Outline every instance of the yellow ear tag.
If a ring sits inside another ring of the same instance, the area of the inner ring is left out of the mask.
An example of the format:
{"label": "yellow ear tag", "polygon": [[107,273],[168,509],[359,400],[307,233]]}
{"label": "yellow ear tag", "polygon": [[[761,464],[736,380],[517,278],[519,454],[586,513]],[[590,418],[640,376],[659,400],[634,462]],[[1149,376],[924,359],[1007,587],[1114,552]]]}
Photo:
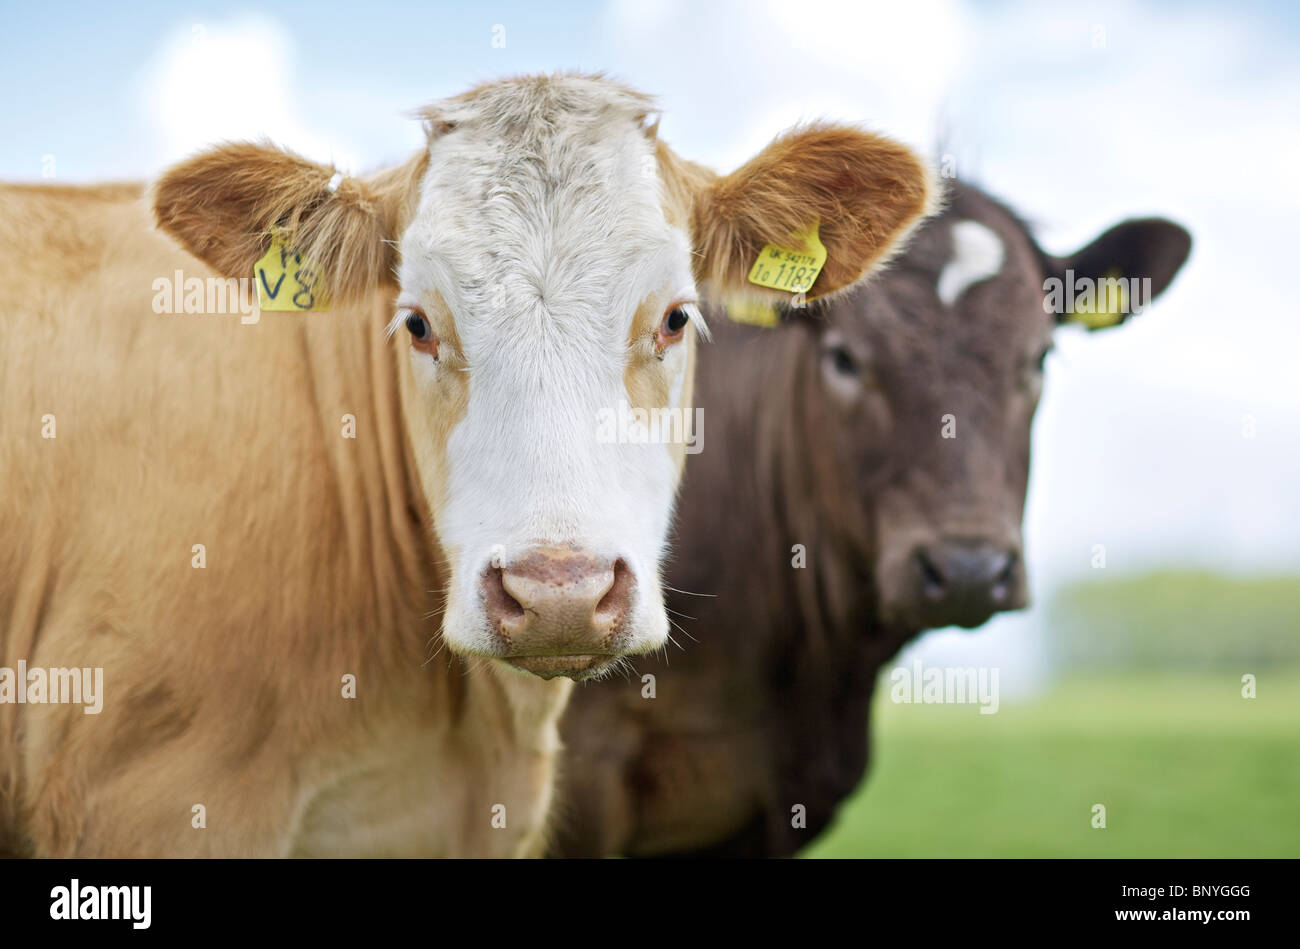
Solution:
{"label": "yellow ear tag", "polygon": [[292,245],[282,232],[274,232],[268,252],[255,264],[254,277],[258,285],[260,310],[274,312],[319,312],[328,309],[328,301],[322,277],[311,263],[303,259],[297,247]]}
{"label": "yellow ear tag", "polygon": [[750,282],[770,289],[789,292],[794,294],[805,293],[812,287],[827,259],[827,251],[820,241],[818,233],[819,220],[815,218],[804,231],[792,235],[792,240],[802,248],[795,250],[770,244],[763,247],[748,276]]}
{"label": "yellow ear tag", "polygon": [[1127,288],[1118,269],[1109,270],[1104,279],[1097,282],[1096,289],[1091,302],[1085,301],[1082,305],[1076,301],[1070,321],[1082,324],[1091,330],[1103,329],[1119,324],[1128,312],[1128,299]]}
{"label": "yellow ear tag", "polygon": [[741,298],[728,302],[725,306],[725,310],[729,317],[735,322],[767,328],[776,327],[780,321],[778,310],[774,305],[746,298]]}

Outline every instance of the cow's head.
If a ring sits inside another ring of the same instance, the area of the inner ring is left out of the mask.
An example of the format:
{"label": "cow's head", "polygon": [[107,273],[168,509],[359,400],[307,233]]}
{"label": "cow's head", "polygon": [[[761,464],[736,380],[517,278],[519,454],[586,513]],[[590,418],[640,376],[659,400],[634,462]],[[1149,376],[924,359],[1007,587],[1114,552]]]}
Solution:
{"label": "cow's head", "polygon": [[1084,278],[1150,278],[1149,296],[1163,293],[1188,255],[1191,239],[1184,229],[1164,219],[1134,220],[1117,225],[1069,258],[1046,256],[1014,215],[979,191],[956,185],[945,213],[928,221],[889,271],[830,305],[813,309],[804,323],[810,338],[808,386],[830,458],[819,476],[834,482],[816,493],[828,509],[822,520],[842,527],[844,538],[874,568],[882,618],[913,629],[979,625],[997,612],[1026,605],[1021,526],[1029,468],[1030,429],[1055,328],[1063,322],[1080,322],[1096,330],[1118,324],[1137,301],[1129,295],[1115,314],[1081,300],[1086,313],[1065,313],[1044,297],[1071,273],[1078,291]]}
{"label": "cow's head", "polygon": [[167,172],[154,190],[157,221],[189,250],[228,276],[250,276],[275,227],[287,234],[321,274],[336,305],[385,292],[391,301],[389,330],[399,346],[405,420],[437,537],[450,566],[443,636],[457,652],[499,658],[542,676],[593,676],[618,657],[660,647],[668,635],[658,573],[683,457],[682,441],[657,442],[637,427],[637,410],[688,410],[700,294],[745,287],[749,269],[765,243],[786,243],[816,218],[828,258],[815,289],[824,294],[849,286],[886,258],[930,207],[929,174],[908,149],[851,127],[815,126],[789,132],[736,172],[723,178],[681,159],[658,140],[649,99],[599,77],[530,77],[487,85],[424,109],[428,146],[402,167],[359,180],[266,145],[229,145],[198,156]]}

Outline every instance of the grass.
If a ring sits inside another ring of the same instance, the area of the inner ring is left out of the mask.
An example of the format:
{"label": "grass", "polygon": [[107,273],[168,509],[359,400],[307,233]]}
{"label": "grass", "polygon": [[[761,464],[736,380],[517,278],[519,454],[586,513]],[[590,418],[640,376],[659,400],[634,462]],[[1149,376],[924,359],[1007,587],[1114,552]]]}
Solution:
{"label": "grass", "polygon": [[[844,805],[834,826],[802,854],[811,857],[1300,857],[1300,670],[1260,670],[1257,699],[1243,699],[1239,673],[1131,674],[1067,680],[1033,701],[1015,705],[1004,700],[996,715],[980,715],[974,705],[905,705],[890,703],[887,684],[878,690],[874,716],[874,762],[868,779]],[[1092,828],[1092,806],[1106,806],[1106,828]]]}

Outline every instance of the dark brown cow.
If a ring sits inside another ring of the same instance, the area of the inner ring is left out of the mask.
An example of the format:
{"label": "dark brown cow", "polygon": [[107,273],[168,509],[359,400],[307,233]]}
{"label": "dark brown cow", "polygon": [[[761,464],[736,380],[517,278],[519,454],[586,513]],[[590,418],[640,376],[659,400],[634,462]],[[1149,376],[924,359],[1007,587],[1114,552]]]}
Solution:
{"label": "dark brown cow", "polygon": [[[1188,256],[1191,238],[1180,226],[1158,218],[1120,223],[1069,259],[1045,255],[1016,216],[976,188],[954,186],[946,211],[927,225],[891,270],[846,298],[787,314],[776,330],[736,325],[714,316],[715,342],[701,351],[697,386],[705,422],[703,449],[686,471],[669,582],[671,610],[683,615],[683,649],[637,667],[655,676],[653,699],[641,679],[615,679],[577,689],[567,715],[562,834],[554,852],[566,855],[710,855],[789,856],[816,837],[860,780],[868,763],[868,712],[879,668],[920,630],[949,625],[978,626],[996,612],[1025,605],[1020,529],[1028,475],[1031,422],[1055,325],[1072,317],[1046,311],[1063,299],[1054,277],[1083,292],[1082,279],[1149,277],[1151,298],[1164,290]],[[1097,328],[1123,321],[1115,302],[1074,317]],[[792,828],[792,806],[806,806],[807,829]],[[1148,301],[1121,296],[1122,309]],[[803,549],[807,567],[793,566]]]}

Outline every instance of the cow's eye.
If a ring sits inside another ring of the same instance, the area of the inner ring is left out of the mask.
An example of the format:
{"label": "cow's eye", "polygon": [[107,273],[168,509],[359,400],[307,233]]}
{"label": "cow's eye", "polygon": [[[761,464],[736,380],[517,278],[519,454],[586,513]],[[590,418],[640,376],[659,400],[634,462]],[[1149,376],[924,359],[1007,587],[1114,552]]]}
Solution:
{"label": "cow's eye", "polygon": [[858,372],[858,366],[856,360],[846,347],[838,345],[829,348],[826,352],[826,357],[833,369],[839,374],[845,376],[856,376]]}
{"label": "cow's eye", "polygon": [[687,305],[676,305],[666,312],[656,333],[656,343],[658,348],[662,349],[678,341],[683,337],[685,328],[690,321],[691,315]]}
{"label": "cow's eye", "polygon": [[420,351],[428,353],[437,358],[438,352],[438,340],[425,314],[417,308],[408,307],[403,309],[404,323],[411,337],[413,347]]}
{"label": "cow's eye", "polygon": [[422,313],[415,312],[411,312],[406,316],[405,324],[412,337],[418,341],[423,341],[428,339],[432,334],[432,330],[427,319]]}

